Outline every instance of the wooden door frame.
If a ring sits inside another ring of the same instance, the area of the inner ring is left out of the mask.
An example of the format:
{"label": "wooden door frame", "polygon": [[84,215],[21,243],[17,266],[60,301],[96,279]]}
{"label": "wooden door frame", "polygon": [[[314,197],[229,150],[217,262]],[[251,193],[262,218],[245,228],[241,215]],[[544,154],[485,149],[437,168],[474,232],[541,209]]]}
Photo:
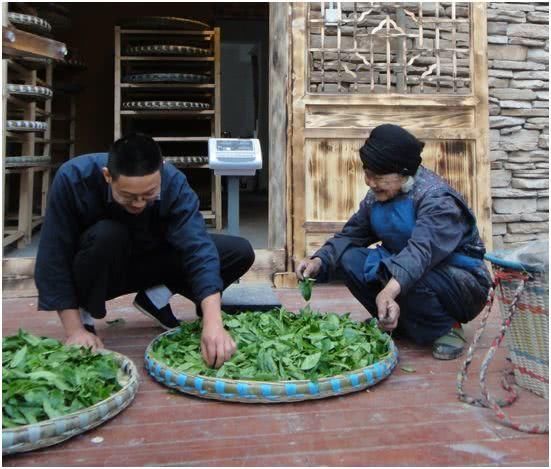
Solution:
{"label": "wooden door frame", "polygon": [[290,6],[288,2],[270,3],[269,8],[269,156],[269,236],[268,245],[270,249],[284,249],[286,244],[286,228],[287,182],[286,165],[288,161],[288,142],[287,137],[288,127],[289,85],[288,87],[290,63],[289,58],[290,36]]}
{"label": "wooden door frame", "polygon": [[305,251],[305,171],[304,150],[306,138],[364,138],[371,129],[363,128],[307,129],[305,122],[307,106],[344,104],[349,105],[407,106],[428,105],[432,107],[465,106],[474,110],[474,126],[470,129],[443,129],[439,132],[432,130],[415,132],[420,138],[445,139],[464,139],[474,142],[475,166],[478,177],[476,196],[473,205],[477,212],[479,229],[488,249],[491,249],[491,202],[489,148],[488,88],[487,81],[487,40],[486,5],[481,2],[472,3],[471,18],[471,94],[466,96],[452,95],[373,94],[366,95],[310,94],[306,83],[306,68],[308,64],[308,46],[307,3],[303,2],[292,3],[291,56],[291,108],[288,126],[291,144],[288,154],[289,162],[288,180],[289,192],[287,211],[288,260],[287,271],[292,271],[296,262],[300,261]]}

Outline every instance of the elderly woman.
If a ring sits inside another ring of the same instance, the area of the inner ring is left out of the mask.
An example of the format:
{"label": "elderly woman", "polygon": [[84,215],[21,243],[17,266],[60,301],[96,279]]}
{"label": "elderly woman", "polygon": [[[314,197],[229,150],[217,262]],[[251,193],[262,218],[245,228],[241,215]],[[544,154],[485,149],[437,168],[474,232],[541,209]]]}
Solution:
{"label": "elderly woman", "polygon": [[[464,352],[465,338],[461,323],[467,323],[479,314],[485,304],[491,283],[490,275],[483,261],[485,249],[478,232],[475,218],[462,196],[436,174],[420,165],[424,144],[398,125],[385,124],[375,128],[360,151],[365,180],[370,189],[358,210],[335,236],[327,241],[311,258],[304,259],[296,268],[297,278],[312,277],[321,282],[340,274],[353,295],[362,303],[371,314],[378,316],[380,327],[387,331],[396,330],[420,344],[432,344],[433,357],[440,359],[454,359]],[[380,241],[377,247],[367,247]]]}

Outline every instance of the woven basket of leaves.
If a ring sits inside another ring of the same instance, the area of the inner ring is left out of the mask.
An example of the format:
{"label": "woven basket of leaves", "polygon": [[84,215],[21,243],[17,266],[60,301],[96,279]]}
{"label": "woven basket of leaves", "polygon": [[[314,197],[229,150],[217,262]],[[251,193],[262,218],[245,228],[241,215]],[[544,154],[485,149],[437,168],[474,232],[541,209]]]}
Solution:
{"label": "woven basket of leaves", "polygon": [[2,455],[29,451],[56,444],[93,428],[112,418],[128,406],[138,390],[138,372],[133,362],[123,355],[111,351],[103,350],[96,354],[82,348],[68,347],[53,339],[37,337],[20,330],[18,335],[3,338],[2,375],[3,412],[2,419]]}
{"label": "woven basket of leaves", "polygon": [[145,368],[154,379],[171,388],[200,397],[220,400],[253,403],[278,403],[317,399],[345,394],[366,389],[387,377],[397,365],[398,352],[390,336],[380,331],[374,322],[354,322],[346,315],[316,313],[305,307],[298,315],[281,308],[268,312],[247,312],[232,316],[224,315],[224,323],[239,347],[233,357],[218,369],[208,368],[203,361],[200,351],[201,324],[199,320],[182,324],[180,328],[163,333],[148,346],[145,356]]}

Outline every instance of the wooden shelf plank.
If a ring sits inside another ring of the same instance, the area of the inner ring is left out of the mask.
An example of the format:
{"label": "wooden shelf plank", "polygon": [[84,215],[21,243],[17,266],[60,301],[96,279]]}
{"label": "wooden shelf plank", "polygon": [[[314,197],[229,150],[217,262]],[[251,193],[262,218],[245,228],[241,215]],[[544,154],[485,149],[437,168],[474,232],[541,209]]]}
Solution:
{"label": "wooden shelf plank", "polygon": [[23,231],[11,230],[4,230],[3,244],[3,248],[4,247],[18,240],[23,237],[25,233]]}
{"label": "wooden shelf plank", "polygon": [[64,43],[20,30],[12,26],[2,26],[2,57],[18,57],[25,56],[46,57],[58,60],[63,60],[67,52],[67,48]]}
{"label": "wooden shelf plank", "polygon": [[175,88],[179,89],[183,88],[196,89],[214,89],[216,85],[212,84],[204,84],[182,83],[175,84],[171,83],[142,83],[138,84],[130,83],[121,83],[120,86],[122,88],[133,88],[137,89],[141,88],[146,89],[160,89]]}
{"label": "wooden shelf plank", "polygon": [[66,139],[47,139],[37,138],[34,140],[38,143],[42,143],[61,144],[71,144],[76,142],[74,140]]}
{"label": "wooden shelf plank", "polygon": [[168,61],[197,62],[212,62],[215,60],[214,57],[179,57],[169,56],[165,57],[155,56],[121,56],[120,59],[122,61]]}
{"label": "wooden shelf plank", "polygon": [[192,36],[205,37],[209,38],[215,34],[215,30],[201,30],[195,31],[185,30],[154,29],[122,29],[119,31],[123,34],[150,35],[175,35]]}
{"label": "wooden shelf plank", "polygon": [[202,141],[207,142],[211,137],[209,136],[191,137],[177,137],[179,136],[169,137],[164,136],[162,137],[153,137],[154,140],[160,142],[195,142],[193,141],[202,142]]}
{"label": "wooden shelf plank", "polygon": [[121,115],[130,116],[137,118],[160,117],[168,118],[175,117],[180,117],[185,116],[185,117],[208,118],[213,117],[216,112],[212,110],[198,111],[175,111],[171,110],[163,111],[132,111],[127,110],[123,111],[119,111]]}
{"label": "wooden shelf plank", "polygon": [[33,217],[33,220],[31,224],[32,229],[40,225],[44,222],[44,217],[42,216],[36,216],[38,217]]}

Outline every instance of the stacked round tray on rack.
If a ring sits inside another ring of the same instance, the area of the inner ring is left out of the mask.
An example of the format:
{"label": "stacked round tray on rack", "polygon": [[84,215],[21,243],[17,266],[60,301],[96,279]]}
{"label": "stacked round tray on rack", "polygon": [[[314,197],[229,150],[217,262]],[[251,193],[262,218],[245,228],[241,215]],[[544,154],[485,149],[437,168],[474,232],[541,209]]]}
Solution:
{"label": "stacked round tray on rack", "polygon": [[52,28],[48,22],[41,18],[35,16],[12,12],[8,12],[8,20],[17,28],[26,31],[34,33],[42,34],[46,34],[50,32]]}
{"label": "stacked round tray on rack", "polygon": [[180,73],[176,72],[168,73],[158,73],[153,72],[149,73],[134,73],[127,75],[123,78],[123,82],[134,83],[156,83],[160,82],[191,83],[208,83],[209,79],[208,75],[195,74],[189,73]]}
{"label": "stacked round tray on rack", "polygon": [[169,162],[175,165],[207,165],[209,160],[208,156],[164,156],[164,160]]}
{"label": "stacked round tray on rack", "polygon": [[20,97],[26,97],[36,99],[41,99],[45,100],[53,98],[53,94],[52,90],[46,87],[23,84],[7,84],[7,90],[10,95],[14,95]]}
{"label": "stacked round tray on rack", "polygon": [[21,132],[45,132],[48,128],[48,123],[41,121],[17,120],[6,120],[6,130],[10,131]]}
{"label": "stacked round tray on rack", "polygon": [[122,110],[146,110],[150,111],[159,110],[206,110],[210,109],[210,105],[208,103],[184,101],[127,101],[122,103]]}
{"label": "stacked round tray on rack", "polygon": [[150,56],[161,55],[191,56],[198,57],[209,56],[211,52],[209,49],[200,48],[186,45],[168,44],[156,44],[152,45],[140,45],[128,47],[126,51],[127,55],[152,55]]}

